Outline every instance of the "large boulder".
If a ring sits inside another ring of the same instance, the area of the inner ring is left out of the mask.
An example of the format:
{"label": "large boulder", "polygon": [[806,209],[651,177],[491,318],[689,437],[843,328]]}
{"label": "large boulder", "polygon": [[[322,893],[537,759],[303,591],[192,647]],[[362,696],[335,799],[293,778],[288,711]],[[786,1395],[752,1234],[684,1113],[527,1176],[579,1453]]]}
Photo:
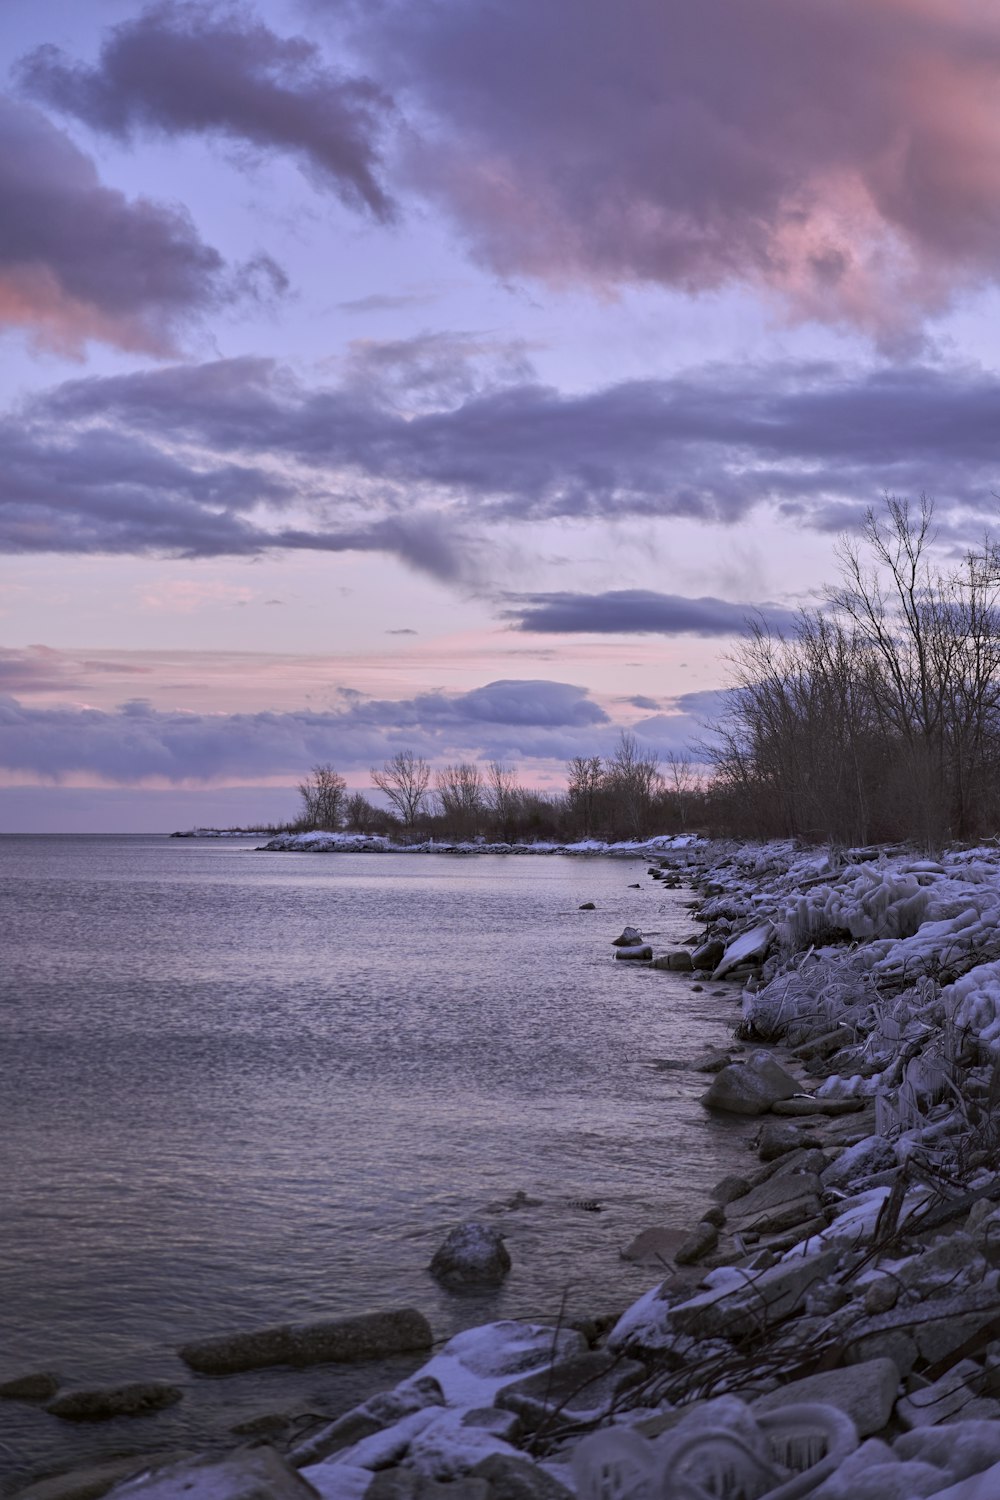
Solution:
{"label": "large boulder", "polygon": [[511,1268],[511,1260],[502,1236],[498,1231],[475,1221],[470,1221],[455,1227],[435,1253],[430,1264],[431,1274],[448,1288],[455,1289],[500,1285]]}
{"label": "large boulder", "polygon": [[142,1496],[144,1500],[176,1500],[180,1495],[186,1500],[314,1500],[318,1492],[271,1448],[263,1446],[240,1450],[225,1456],[205,1455],[166,1466],[124,1482],[110,1492],[115,1500]]}
{"label": "large boulder", "polygon": [[308,1324],[284,1325],[201,1340],[183,1345],[178,1352],[187,1365],[200,1373],[225,1375],[277,1365],[307,1366],[330,1362],[357,1362],[430,1347],[433,1335],[425,1317],[414,1309],[406,1308]]}
{"label": "large boulder", "polygon": [[777,1101],[789,1098],[799,1090],[799,1083],[766,1051],[754,1051],[744,1062],[725,1067],[717,1073],[701,1101],[709,1109],[748,1115],[765,1114]]}
{"label": "large boulder", "polygon": [[653,959],[653,951],[651,945],[640,944],[626,947],[620,946],[616,948],[615,958],[619,960],[647,961]]}
{"label": "large boulder", "polygon": [[640,929],[630,926],[626,926],[618,937],[612,940],[612,946],[619,947],[628,947],[637,945],[643,943],[643,936]]}
{"label": "large boulder", "polygon": [[101,1421],[123,1416],[132,1417],[144,1416],[175,1404],[182,1399],[183,1393],[179,1387],[162,1382],[129,1383],[115,1387],[81,1389],[64,1393],[48,1404],[46,1410],[53,1415],[72,1421]]}
{"label": "large boulder", "polygon": [[679,972],[690,972],[693,967],[690,951],[684,949],[672,951],[653,960],[652,967],[656,969]]}
{"label": "large boulder", "polygon": [[889,1422],[897,1396],[900,1378],[896,1365],[890,1359],[878,1358],[866,1362],[805,1377],[785,1384],[755,1400],[750,1409],[755,1413],[779,1410],[784,1407],[815,1403],[832,1404],[852,1419],[861,1439],[882,1430]]}
{"label": "large boulder", "polygon": [[50,1400],[59,1391],[60,1381],[57,1376],[49,1372],[34,1372],[16,1377],[0,1384],[0,1399],[38,1402]]}

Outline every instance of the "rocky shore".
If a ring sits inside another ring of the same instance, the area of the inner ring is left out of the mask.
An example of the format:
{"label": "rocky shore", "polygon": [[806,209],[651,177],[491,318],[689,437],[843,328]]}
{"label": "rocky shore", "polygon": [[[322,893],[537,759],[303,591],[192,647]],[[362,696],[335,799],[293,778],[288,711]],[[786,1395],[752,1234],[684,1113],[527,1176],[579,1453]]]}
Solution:
{"label": "rocky shore", "polygon": [[[656,956],[636,931],[622,933],[618,956],[689,974],[692,985],[718,980],[740,1005],[732,1048],[697,1060],[706,1082],[704,1108],[759,1119],[753,1164],[717,1184],[695,1225],[649,1225],[623,1253],[650,1264],[650,1289],[620,1316],[552,1326],[507,1321],[460,1332],[401,1383],[349,1412],[276,1433],[262,1426],[231,1453],[192,1455],[34,1484],[21,1493],[32,1500],[84,1500],[101,1495],[227,1499],[317,1495],[334,1500],[653,1500],[661,1496],[839,1500],[993,1500],[1000,1492],[1000,854],[993,845],[922,859],[905,850],[806,851],[782,843],[759,846],[688,845],[664,855],[667,879],[682,874],[700,893],[692,911],[704,928],[686,947]],[[431,1348],[432,1333],[418,1313],[405,1308],[369,1328],[364,1318],[316,1328],[274,1328],[180,1351],[193,1369],[216,1372],[310,1359],[364,1358],[384,1338],[397,1350]],[[168,1402],[167,1391],[125,1389],[125,1402]],[[81,1401],[37,1384],[21,1398]],[[463,1240],[483,1254],[482,1236],[470,1231]]]}

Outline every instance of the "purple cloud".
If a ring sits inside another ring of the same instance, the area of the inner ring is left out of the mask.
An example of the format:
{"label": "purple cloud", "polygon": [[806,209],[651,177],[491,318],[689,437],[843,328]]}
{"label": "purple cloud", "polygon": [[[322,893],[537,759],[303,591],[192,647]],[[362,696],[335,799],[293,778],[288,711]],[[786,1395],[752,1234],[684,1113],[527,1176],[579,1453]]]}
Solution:
{"label": "purple cloud", "polygon": [[[506,364],[498,377],[464,356],[461,342],[417,339],[348,363],[339,384],[309,387],[273,361],[244,358],[67,382],[32,398],[0,422],[0,550],[162,552],[191,556],[252,555],[271,549],[384,552],[446,582],[481,578],[483,526],[562,518],[686,517],[731,523],[768,501],[791,519],[820,530],[848,530],[883,492],[937,495],[939,520],[959,539],[993,520],[1000,451],[996,426],[1000,381],[988,371],[915,365],[857,371],[822,364],[709,369],[568,395],[523,378]],[[597,621],[615,628],[729,630],[741,608],[708,602],[695,619],[691,605],[652,596],[603,597],[599,604],[539,595],[536,621]]]}
{"label": "purple cloud", "polygon": [[204,243],[183,211],[144,199],[133,200],[101,184],[92,161],[33,107],[0,97],[0,325],[25,328],[42,342],[74,351],[91,338],[129,350],[165,355],[176,351],[176,333],[181,323],[239,297],[259,297],[284,290],[284,275],[270,258],[258,256],[229,276],[217,251]]}
{"label": "purple cloud", "polygon": [[80,119],[93,128],[127,142],[142,134],[176,135],[187,134],[220,135],[262,152],[283,151],[295,158],[314,185],[385,221],[394,215],[392,202],[382,184],[379,136],[393,109],[388,94],[370,79],[339,73],[325,64],[317,46],[301,36],[282,37],[243,10],[167,0],[110,29],[95,66],[74,62],[53,45],[40,46],[21,61],[17,74],[22,87],[49,106]]}
{"label": "purple cloud", "polygon": [[[175,782],[297,775],[312,763],[329,760],[346,770],[366,770],[405,744],[434,762],[461,757],[563,760],[581,753],[609,753],[616,733],[606,713],[581,689],[565,683],[530,680],[495,682],[462,694],[428,693],[400,701],[370,699],[356,693],[343,694],[343,708],[336,712],[267,712],[247,714],[205,714],[158,710],[140,699],[110,711],[71,707],[31,708],[10,697],[0,698],[0,768],[57,780],[78,772],[125,784],[156,777]],[[675,734],[688,723],[679,717],[672,729]]]}
{"label": "purple cloud", "polygon": [[622,590],[596,594],[564,592],[514,596],[510,607],[502,611],[503,617],[516,622],[517,630],[544,633],[649,633],[671,635],[721,636],[744,633],[753,617],[764,619],[774,629],[784,629],[794,624],[795,612],[770,604],[735,604],[712,597],[692,598],[643,590]]}
{"label": "purple cloud", "polygon": [[[409,178],[449,208],[481,259],[504,275],[528,274],[559,285],[578,281],[605,287],[649,281],[691,292],[746,282],[777,295],[801,316],[893,331],[923,311],[940,308],[957,287],[996,279],[1000,266],[1000,119],[993,104],[1000,72],[1000,23],[988,6],[957,6],[950,0],[711,0],[694,5],[688,0],[509,0],[503,5],[388,0],[352,7],[366,55],[422,126],[405,163]],[[341,14],[344,0],[314,0],[319,8]]]}

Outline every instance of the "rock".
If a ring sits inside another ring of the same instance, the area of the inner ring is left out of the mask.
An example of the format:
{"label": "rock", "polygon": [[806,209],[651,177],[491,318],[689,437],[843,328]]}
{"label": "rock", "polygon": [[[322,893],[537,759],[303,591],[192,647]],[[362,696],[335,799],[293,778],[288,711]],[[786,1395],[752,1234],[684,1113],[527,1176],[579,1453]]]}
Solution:
{"label": "rock", "polygon": [[727,1207],[726,1220],[730,1232],[741,1234],[774,1234],[822,1215],[818,1176],[807,1172],[774,1173]]}
{"label": "rock", "polygon": [[693,966],[690,953],[686,950],[676,950],[652,960],[652,967],[656,969],[680,972],[688,972],[692,970]]}
{"label": "rock", "polygon": [[819,1148],[800,1148],[794,1151],[786,1153],[761,1167],[750,1184],[755,1188],[762,1182],[785,1176],[808,1174],[819,1177],[831,1158]]}
{"label": "rock", "polygon": [[897,1158],[891,1144],[882,1136],[866,1136],[854,1146],[849,1146],[823,1171],[823,1188],[849,1188],[857,1182],[896,1165]]}
{"label": "rock", "polygon": [[894,1276],[888,1275],[879,1277],[868,1284],[865,1291],[864,1304],[866,1313],[874,1316],[893,1310],[898,1300],[901,1288]]}
{"label": "rock", "polygon": [[647,944],[617,948],[614,957],[619,960],[647,961],[652,959],[653,955],[652,947]]}
{"label": "rock", "polygon": [[732,1054],[726,1051],[711,1049],[707,1049],[696,1057],[691,1064],[692,1071],[708,1073],[717,1073],[732,1063]]}
{"label": "rock", "polygon": [[470,1478],[482,1478],[488,1483],[491,1500],[573,1500],[572,1492],[551,1475],[524,1456],[494,1454],[483,1460],[470,1471]]}
{"label": "rock", "polygon": [[364,1500],[494,1500],[493,1492],[486,1480],[466,1476],[456,1481],[440,1481],[405,1468],[389,1468],[376,1473],[364,1494]]}
{"label": "rock", "polygon": [[557,1363],[550,1368],[503,1387],[495,1397],[495,1404],[502,1409],[518,1413],[527,1428],[536,1429],[544,1425],[550,1415],[558,1409],[560,1422],[589,1420],[607,1410],[617,1395],[647,1375],[646,1367],[638,1362],[599,1350],[586,1352]]}
{"label": "rock", "polygon": [[170,1452],[136,1454],[108,1459],[60,1474],[46,1477],[17,1490],[17,1500],[100,1500],[117,1484],[140,1473],[148,1472],[151,1468],[174,1463],[192,1456],[186,1451],[171,1450]]}
{"label": "rock", "polygon": [[766,1051],[755,1051],[741,1064],[732,1064],[718,1072],[700,1102],[707,1108],[733,1113],[755,1115],[765,1113],[775,1102],[789,1097],[797,1091],[799,1084]]}
{"label": "rock", "polygon": [[626,926],[618,937],[612,940],[612,946],[619,947],[628,947],[643,943],[643,937],[640,929],[630,926]]}
{"label": "rock", "polygon": [[[893,1453],[903,1461],[916,1460],[932,1464],[946,1475],[950,1483],[955,1483],[1000,1462],[1000,1424],[979,1420],[965,1421],[950,1422],[944,1427],[918,1427],[900,1436],[893,1445]],[[984,1485],[982,1492],[987,1495],[1000,1494],[1000,1472],[996,1472],[989,1485]]]}
{"label": "rock", "polygon": [[665,1226],[653,1226],[640,1232],[622,1253],[622,1258],[638,1264],[667,1265],[673,1261],[675,1252],[682,1246],[689,1237],[687,1231],[675,1229]]}
{"label": "rock", "polygon": [[772,1113],[781,1116],[819,1116],[831,1118],[860,1112],[868,1101],[862,1096],[849,1096],[841,1098],[818,1098],[814,1096],[801,1095],[796,1097],[776,1101],[772,1107]]}
{"label": "rock", "polygon": [[285,1413],[264,1413],[232,1425],[229,1430],[235,1435],[259,1438],[277,1438],[287,1431],[293,1419]]}
{"label": "rock", "polygon": [[0,1399],[42,1402],[51,1399],[60,1388],[60,1379],[54,1374],[47,1372],[36,1372],[17,1377],[0,1384]]}
{"label": "rock", "polygon": [[813,1375],[787,1383],[753,1401],[750,1409],[755,1414],[800,1404],[827,1403],[836,1407],[851,1418],[861,1439],[883,1430],[891,1417],[899,1386],[899,1373],[894,1363],[887,1359],[874,1359],[864,1363]]}
{"label": "rock", "polygon": [[845,1348],[845,1363],[849,1365],[862,1364],[878,1358],[887,1358],[895,1365],[901,1379],[909,1375],[918,1360],[918,1351],[914,1339],[902,1329],[895,1329],[852,1338]]}
{"label": "rock", "polygon": [[715,1249],[719,1236],[717,1226],[706,1221],[701,1221],[675,1252],[674,1260],[677,1265],[693,1265]]}
{"label": "rock", "polygon": [[284,1325],[190,1342],[179,1349],[179,1355],[190,1368],[204,1374],[225,1375],[277,1365],[307,1366],[319,1363],[357,1362],[430,1347],[433,1335],[425,1317],[414,1309],[407,1308],[309,1324]]}
{"label": "rock", "polygon": [[750,1190],[750,1183],[746,1178],[735,1175],[731,1175],[724,1178],[712,1189],[710,1194],[711,1198],[721,1205],[725,1206],[745,1196]]}
{"label": "rock", "polygon": [[727,946],[712,975],[712,979],[719,979],[739,965],[764,957],[773,939],[775,930],[772,923],[766,922],[741,934]]}
{"label": "rock", "polygon": [[967,1417],[973,1415],[969,1407],[974,1403],[976,1407],[975,1417],[993,1420],[1000,1417],[1000,1402],[976,1400],[983,1386],[984,1370],[972,1360],[963,1360],[936,1381],[899,1400],[896,1405],[896,1414],[901,1424],[908,1429],[939,1424],[956,1415]]}
{"label": "rock", "polygon": [[453,1229],[435,1253],[430,1264],[431,1275],[450,1289],[500,1285],[512,1267],[510,1256],[499,1232],[475,1221],[470,1221]]}
{"label": "rock", "polygon": [[724,1226],[726,1219],[724,1208],[718,1204],[713,1204],[703,1213],[701,1222],[706,1223],[720,1229]]}
{"label": "rock", "polygon": [[443,1403],[443,1394],[437,1381],[431,1377],[423,1376],[403,1383],[394,1390],[379,1393],[309,1435],[290,1452],[289,1461],[297,1468],[320,1461],[374,1433],[393,1425],[412,1412]]}
{"label": "rock", "polygon": [[714,970],[722,959],[725,949],[724,944],[720,941],[713,939],[702,943],[700,946],[695,947],[691,955],[693,968],[708,970]]}
{"label": "rock", "polygon": [[240,1450],[224,1456],[204,1455],[159,1468],[149,1474],[136,1477],[116,1487],[111,1493],[116,1500],[142,1496],[146,1500],[175,1500],[183,1494],[185,1500],[311,1500],[319,1493],[292,1468],[271,1447],[259,1446]]}
{"label": "rock", "polygon": [[822,1143],[819,1137],[796,1125],[775,1120],[765,1122],[761,1128],[758,1138],[757,1151],[762,1162],[769,1163],[793,1151],[820,1147]]}
{"label": "rock", "polygon": [[986,1263],[975,1249],[972,1237],[957,1231],[943,1237],[919,1254],[909,1258],[895,1269],[894,1274],[900,1285],[907,1290],[923,1296],[928,1296],[940,1291],[947,1285],[953,1291],[962,1286],[981,1281],[985,1273]]}
{"label": "rock", "polygon": [[669,1309],[668,1318],[671,1328],[698,1338],[737,1337],[760,1326],[762,1320],[777,1322],[788,1318],[802,1306],[811,1288],[830,1274],[836,1263],[836,1252],[830,1250],[809,1256],[797,1257],[758,1274],[748,1275],[745,1284],[712,1289]]}
{"label": "rock", "polygon": [[577,908],[582,911],[595,910],[597,905],[593,902],[584,902]]}
{"label": "rock", "polygon": [[183,1392],[178,1386],[160,1382],[143,1382],[103,1388],[92,1388],[66,1392],[48,1404],[46,1410],[51,1414],[69,1421],[103,1421],[123,1416],[141,1417],[173,1405],[182,1400]]}

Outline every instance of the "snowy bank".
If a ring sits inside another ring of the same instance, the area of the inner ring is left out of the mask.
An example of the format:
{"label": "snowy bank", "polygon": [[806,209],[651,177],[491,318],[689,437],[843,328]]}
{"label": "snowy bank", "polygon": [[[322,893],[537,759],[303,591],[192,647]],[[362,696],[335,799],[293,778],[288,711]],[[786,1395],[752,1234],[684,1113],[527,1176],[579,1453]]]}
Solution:
{"label": "snowy bank", "polygon": [[621,856],[638,857],[662,855],[703,845],[707,842],[698,835],[663,835],[644,840],[609,842],[591,839],[565,843],[538,841],[527,843],[488,842],[481,840],[458,842],[431,839],[417,843],[400,843],[380,835],[365,835],[342,832],[313,831],[305,833],[278,835],[262,847],[264,851],[321,853],[355,853],[359,852],[409,854]]}

